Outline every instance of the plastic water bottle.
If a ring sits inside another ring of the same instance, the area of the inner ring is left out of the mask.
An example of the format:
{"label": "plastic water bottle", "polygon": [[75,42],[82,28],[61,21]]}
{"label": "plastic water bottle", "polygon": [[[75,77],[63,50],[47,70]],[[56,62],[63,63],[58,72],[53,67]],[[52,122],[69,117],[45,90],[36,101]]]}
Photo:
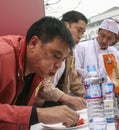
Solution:
{"label": "plastic water bottle", "polygon": [[117,99],[119,95],[119,94],[115,94],[114,103],[114,108],[115,122],[115,126],[116,130],[119,130],[119,108],[118,99]]}
{"label": "plastic water bottle", "polygon": [[105,91],[104,96],[104,101],[103,99],[104,103],[104,107],[105,115],[107,123],[111,123],[114,122],[114,86],[112,82],[107,82],[104,87],[105,90],[104,93]]}
{"label": "plastic water bottle", "polygon": [[96,69],[94,65],[90,65],[92,66],[87,66],[88,76],[84,81],[86,93],[87,107],[88,117],[88,121],[90,130],[105,130],[107,129],[106,125],[106,121],[104,113],[103,95],[102,88],[102,82],[101,77],[100,79],[97,75]]}
{"label": "plastic water bottle", "polygon": [[105,70],[106,69],[103,69],[101,75],[102,78],[104,79],[102,83],[103,95],[104,99],[103,97],[104,106],[104,110],[105,116],[107,123],[114,123],[114,86],[112,82],[108,76]]}

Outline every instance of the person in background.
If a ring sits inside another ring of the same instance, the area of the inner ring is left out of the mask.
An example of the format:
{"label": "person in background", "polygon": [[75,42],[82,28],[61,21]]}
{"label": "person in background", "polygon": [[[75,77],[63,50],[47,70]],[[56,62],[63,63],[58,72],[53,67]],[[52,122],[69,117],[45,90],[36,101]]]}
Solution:
{"label": "person in background", "polygon": [[114,42],[110,44],[110,46],[114,46],[115,47],[119,50],[119,48],[117,44],[119,44],[119,21],[117,21],[115,20],[117,24],[118,28],[118,35],[116,37]]}
{"label": "person in background", "polygon": [[[45,101],[44,103],[44,100],[38,99],[37,102],[40,106],[45,107],[65,104],[76,110],[82,109],[86,107],[86,103],[84,97],[84,86],[82,82],[82,78],[80,74],[79,75],[77,71],[75,68],[75,59],[72,51],[70,54],[62,64],[61,68],[57,71],[55,75],[54,80],[52,78],[52,82],[48,82],[46,83],[44,88],[43,91],[40,91],[40,96],[38,97],[42,98],[45,96],[47,100],[51,100],[49,101]],[[71,33],[75,43],[76,44],[79,42],[84,32],[85,32],[86,26],[88,22],[86,17],[81,13],[77,11],[69,11],[64,14],[61,20],[69,30]],[[52,92],[51,90],[50,87],[52,87]],[[54,84],[52,83],[54,82]],[[56,85],[56,89],[55,87]],[[41,96],[42,94],[42,97]]]}
{"label": "person in background", "polygon": [[118,33],[118,29],[117,24],[114,20],[110,19],[104,19],[99,28],[97,37],[95,39],[86,41],[81,43],[76,46],[75,50],[76,60],[76,64],[75,64],[78,71],[83,77],[84,78],[86,77],[88,73],[87,70],[87,66],[90,65],[95,65],[98,76],[103,76],[104,72],[104,66],[103,59],[102,55],[106,53],[110,53],[114,54],[117,59],[119,60],[119,51],[115,48],[112,46],[109,45],[114,42],[116,37],[117,37]]}
{"label": "person in background", "polygon": [[63,23],[59,20],[55,18],[51,17],[44,17],[31,25],[27,32],[26,37],[14,35],[0,36],[0,113],[1,111],[0,120],[0,129],[3,130],[26,130],[30,129],[30,126],[39,122],[41,122],[49,124],[62,122],[65,126],[69,127],[76,124],[80,116],[75,111],[64,105],[62,106],[58,106],[50,108],[37,108],[32,106],[34,103],[36,97],[42,86],[42,84],[45,80],[45,78],[50,76],[52,72],[55,72],[61,65],[63,60],[68,56],[72,49],[74,43],[71,35],[69,31]]}

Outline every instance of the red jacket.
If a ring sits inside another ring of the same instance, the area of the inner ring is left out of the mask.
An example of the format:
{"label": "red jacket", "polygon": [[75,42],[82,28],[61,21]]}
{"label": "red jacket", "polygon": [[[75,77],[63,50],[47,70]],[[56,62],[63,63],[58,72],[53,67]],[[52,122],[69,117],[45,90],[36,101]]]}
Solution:
{"label": "red jacket", "polygon": [[30,92],[28,106],[15,106],[14,103],[21,91],[24,85],[24,69],[25,53],[26,47],[25,38],[21,36],[12,36],[8,35],[10,36],[1,36],[0,39],[0,104],[0,130],[28,130],[29,128],[29,123],[31,112],[32,107],[29,105],[32,105],[34,101],[35,97],[35,93],[36,87],[41,80],[40,78],[36,76],[33,81],[32,86],[30,90]]}

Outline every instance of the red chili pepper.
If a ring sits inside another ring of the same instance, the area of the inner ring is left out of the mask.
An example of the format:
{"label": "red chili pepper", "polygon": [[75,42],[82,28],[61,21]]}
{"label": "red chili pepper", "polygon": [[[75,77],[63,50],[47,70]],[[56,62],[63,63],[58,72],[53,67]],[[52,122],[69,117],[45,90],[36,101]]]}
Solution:
{"label": "red chili pepper", "polygon": [[78,126],[84,124],[84,119],[82,117],[77,123]]}

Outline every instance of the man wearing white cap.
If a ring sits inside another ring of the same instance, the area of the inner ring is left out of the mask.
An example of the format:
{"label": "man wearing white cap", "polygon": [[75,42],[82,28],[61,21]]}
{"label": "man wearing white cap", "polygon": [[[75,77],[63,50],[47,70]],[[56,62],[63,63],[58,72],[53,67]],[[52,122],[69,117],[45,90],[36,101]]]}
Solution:
{"label": "man wearing white cap", "polygon": [[98,36],[93,40],[91,40],[78,44],[76,48],[75,47],[76,61],[76,67],[78,71],[83,77],[84,79],[87,75],[87,66],[90,65],[95,65],[97,72],[99,76],[103,76],[104,70],[104,66],[103,59],[102,55],[106,53],[113,53],[119,61],[119,51],[115,48],[112,46],[108,46],[113,42],[114,42],[116,37],[118,33],[118,29],[117,24],[114,20],[110,19],[105,19],[101,24],[98,31]]}

